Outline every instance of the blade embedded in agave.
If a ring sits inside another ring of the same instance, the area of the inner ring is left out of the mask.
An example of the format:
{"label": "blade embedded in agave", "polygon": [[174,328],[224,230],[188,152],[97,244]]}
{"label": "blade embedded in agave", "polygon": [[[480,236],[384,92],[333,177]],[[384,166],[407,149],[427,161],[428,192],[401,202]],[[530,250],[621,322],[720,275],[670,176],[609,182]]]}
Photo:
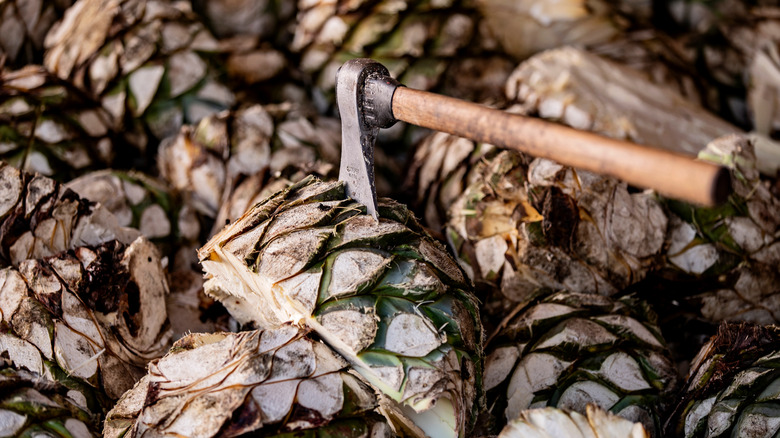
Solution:
{"label": "blade embedded in agave", "polygon": [[212,239],[199,253],[207,277],[206,290],[222,301],[238,321],[271,328],[287,321],[313,329],[324,342],[340,354],[369,382],[387,396],[386,410],[431,435],[463,436],[480,401],[478,379],[481,374],[479,341],[481,329],[474,299],[463,274],[441,246],[426,236],[409,212],[399,204],[380,202],[378,223],[365,214],[363,206],[348,199],[342,182],[322,183],[310,178],[291,186],[258,204]]}

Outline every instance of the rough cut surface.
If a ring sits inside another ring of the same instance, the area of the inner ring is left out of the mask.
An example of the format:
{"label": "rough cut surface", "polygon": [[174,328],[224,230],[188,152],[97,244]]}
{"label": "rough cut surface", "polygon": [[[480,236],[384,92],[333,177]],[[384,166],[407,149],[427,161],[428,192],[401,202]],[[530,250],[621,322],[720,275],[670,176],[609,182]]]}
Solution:
{"label": "rough cut surface", "polygon": [[443,426],[431,416],[443,417],[447,430],[426,431],[451,436],[464,435],[480,404],[481,354],[481,326],[468,280],[443,247],[426,235],[405,207],[388,200],[379,202],[379,223],[365,213],[365,207],[348,198],[342,182],[323,183],[308,177],[258,204],[216,236],[199,252],[207,278],[206,290],[222,302],[239,322],[272,328],[286,322],[310,327],[331,347],[340,353],[373,385],[394,401],[400,403],[421,429]]}
{"label": "rough cut surface", "polygon": [[552,408],[531,409],[523,411],[504,428],[498,438],[553,438],[557,437],[580,438],[647,438],[648,434],[640,423],[634,423],[607,412],[594,405],[588,404],[585,415],[572,411],[568,411]]}
{"label": "rough cut surface", "polygon": [[26,259],[37,259],[53,255],[80,246],[92,246],[113,240],[128,244],[139,236],[138,231],[119,226],[116,217],[100,205],[81,198],[74,192],[47,177],[25,173],[0,161],[0,262],[2,266],[17,265]]}
{"label": "rough cut surface", "polygon": [[654,83],[640,72],[580,49],[565,47],[538,54],[520,65],[509,77],[506,89],[508,98],[524,106],[528,112],[549,120],[558,121],[577,129],[592,131],[611,137],[671,150],[695,156],[704,145],[720,136],[742,131],[684,98],[668,86]]}
{"label": "rough cut surface", "polygon": [[103,436],[107,438],[152,436],[231,437],[246,434],[276,436],[294,432],[294,436],[308,436],[308,432],[348,437],[391,437],[391,429],[380,416],[372,412],[377,406],[377,400],[370,387],[348,372],[346,362],[321,343],[307,337],[307,332],[287,325],[273,330],[260,330],[238,333],[191,334],[177,341],[166,356],[150,365],[148,374],[123,396],[107,417]]}

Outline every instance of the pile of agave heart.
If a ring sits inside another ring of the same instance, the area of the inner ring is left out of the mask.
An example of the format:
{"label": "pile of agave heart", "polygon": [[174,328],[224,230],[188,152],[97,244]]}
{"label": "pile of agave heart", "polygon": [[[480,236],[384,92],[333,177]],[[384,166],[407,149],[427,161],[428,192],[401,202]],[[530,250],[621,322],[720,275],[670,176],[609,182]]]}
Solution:
{"label": "pile of agave heart", "polygon": [[[94,437],[186,436],[363,437],[776,437],[780,432],[780,143],[779,8],[764,1],[444,0],[4,0],[0,10],[0,436]],[[381,133],[375,156],[379,207],[376,221],[337,181],[342,136],[334,104],[334,72],[345,60],[373,57],[405,84],[607,136],[668,149],[718,163],[729,170],[733,192],[726,203],[710,209],[666,198],[617,180],[490,145],[400,124]]]}

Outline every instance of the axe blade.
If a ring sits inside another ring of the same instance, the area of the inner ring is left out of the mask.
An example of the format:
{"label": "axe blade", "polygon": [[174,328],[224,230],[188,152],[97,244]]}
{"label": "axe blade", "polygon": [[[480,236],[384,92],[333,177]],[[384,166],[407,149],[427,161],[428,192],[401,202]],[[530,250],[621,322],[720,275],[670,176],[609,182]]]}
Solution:
{"label": "axe blade", "polygon": [[377,219],[377,206],[374,167],[374,147],[379,127],[366,118],[364,109],[365,83],[370,76],[389,76],[388,70],[382,65],[370,59],[361,58],[351,60],[342,65],[337,74],[336,89],[337,101],[342,127],[342,141],[339,180],[345,182],[347,195],[366,206],[368,214]]}

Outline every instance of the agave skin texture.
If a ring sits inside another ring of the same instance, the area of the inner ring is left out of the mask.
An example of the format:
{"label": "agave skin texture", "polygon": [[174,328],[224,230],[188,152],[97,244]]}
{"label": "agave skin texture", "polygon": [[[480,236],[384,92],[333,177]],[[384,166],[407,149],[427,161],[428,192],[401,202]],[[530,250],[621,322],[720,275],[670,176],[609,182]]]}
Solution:
{"label": "agave skin texture", "polygon": [[719,328],[718,332],[698,353],[691,366],[691,372],[678,402],[667,423],[667,436],[694,437],[775,437],[780,430],[780,411],[777,406],[778,390],[780,385],[780,332],[775,325],[762,326],[748,323],[724,323]]}
{"label": "agave skin texture", "polygon": [[50,256],[81,246],[93,246],[114,240],[127,244],[132,243],[139,235],[138,231],[120,226],[116,217],[103,207],[79,196],[55,181],[44,176],[23,172],[5,163],[0,162],[0,241],[2,245],[0,252],[0,266],[17,265],[26,259],[37,259]]}
{"label": "agave skin texture", "polygon": [[0,141],[3,145],[0,158],[25,171],[36,172],[63,181],[93,169],[111,164],[114,160],[116,135],[111,116],[96,100],[91,99],[71,84],[58,78],[39,66],[29,65],[17,70],[0,72],[0,126]]}
{"label": "agave skin texture", "polygon": [[193,207],[207,217],[217,217],[218,232],[228,220],[233,221],[242,215],[249,207],[284,187],[279,187],[252,203],[241,203],[235,207],[229,207],[230,198],[247,177],[261,188],[278,176],[291,177],[297,172],[327,174],[333,166],[318,162],[336,163],[339,157],[340,137],[340,125],[337,120],[325,117],[305,117],[293,108],[274,111],[270,106],[253,105],[248,107],[206,117],[195,126],[184,126],[178,134],[163,141],[158,152],[157,164],[161,175],[173,188],[182,192],[190,199]]}
{"label": "agave skin texture", "polygon": [[[484,43],[480,34],[478,14],[471,2],[458,0],[429,1],[411,0],[394,1],[362,0],[345,2],[317,1],[300,2],[297,17],[291,29],[292,39],[288,46],[289,50],[302,56],[298,67],[311,77],[316,87],[315,92],[324,98],[326,108],[335,101],[335,73],[345,61],[360,56],[375,59],[383,63],[394,77],[406,85],[417,89],[430,90],[445,82],[447,70],[456,66],[467,58],[471,48],[478,54]],[[468,93],[471,83],[465,87],[452,89],[456,93]],[[480,56],[478,63],[488,57]]]}
{"label": "agave skin texture", "polygon": [[177,341],[166,356],[150,365],[149,372],[132,390],[127,392],[108,415],[103,437],[182,436],[205,438],[216,436],[231,437],[250,433],[265,436],[319,436],[329,434],[350,437],[389,437],[392,429],[373,410],[378,404],[372,389],[348,371],[348,364],[325,345],[307,336],[308,331],[285,325],[273,330],[259,330],[237,333],[190,334]]}
{"label": "agave skin texture", "polygon": [[215,78],[215,71],[209,63],[208,54],[216,52],[217,42],[198,20],[188,2],[169,2],[153,0],[78,0],[66,12],[63,19],[47,35],[45,43],[44,67],[60,78],[69,81],[100,101],[129,141],[143,151],[151,138],[161,139],[175,134],[184,123],[196,123],[204,117],[230,107],[236,101],[232,92]]}
{"label": "agave skin texture", "polygon": [[[0,364],[0,436],[43,436],[59,438],[87,438],[100,436],[97,418],[84,404],[87,399],[79,390],[54,381],[42,382],[39,374],[8,366],[3,359]],[[9,345],[8,335],[0,334],[0,349],[5,347],[18,348],[18,345]]]}
{"label": "agave skin texture", "polygon": [[17,268],[0,269],[0,323],[9,333],[35,348],[8,353],[26,359],[21,363],[14,362],[27,370],[56,380],[56,372],[51,370],[52,366],[62,370],[70,377],[95,388],[110,400],[116,400],[140,378],[147,363],[163,354],[172,340],[165,304],[168,287],[159,254],[153,244],[142,237],[129,245],[114,241],[94,247],[80,247],[48,258],[24,260]]}
{"label": "agave skin texture", "polygon": [[780,296],[777,286],[780,276],[777,268],[780,264],[780,200],[760,177],[754,139],[743,135],[727,135],[713,140],[699,153],[699,157],[729,168],[733,192],[727,202],[712,209],[673,200],[664,200],[671,213],[670,227],[667,237],[667,261],[663,274],[674,279],[680,277],[694,281],[703,285],[688,299],[700,311],[703,317],[717,323],[724,321],[744,321],[759,324],[777,324],[780,320]]}
{"label": "agave skin texture", "polygon": [[306,178],[258,204],[212,239],[199,253],[207,276],[206,291],[222,302],[239,322],[272,328],[286,322],[310,327],[331,347],[344,356],[361,375],[397,405],[403,416],[410,416],[428,434],[456,436],[465,434],[480,405],[481,353],[481,326],[470,284],[458,266],[440,245],[426,235],[412,215],[404,206],[388,200],[379,201],[379,222],[365,214],[365,207],[347,197],[343,182],[320,182],[314,178]]}
{"label": "agave skin texture", "polygon": [[661,436],[661,417],[668,399],[676,388],[677,375],[651,310],[640,301],[632,298],[613,299],[594,294],[557,292],[523,306],[495,339],[486,360],[485,385],[489,398],[495,400],[495,415],[504,415],[509,422],[525,409],[549,406],[585,413],[587,404],[592,403],[633,422],[641,422],[651,436]]}
{"label": "agave skin texture", "polygon": [[0,58],[6,58],[5,65],[14,66],[20,66],[32,63],[39,63],[42,57],[44,39],[47,33],[57,20],[61,18],[65,10],[73,4],[74,0],[8,0],[0,3]]}

